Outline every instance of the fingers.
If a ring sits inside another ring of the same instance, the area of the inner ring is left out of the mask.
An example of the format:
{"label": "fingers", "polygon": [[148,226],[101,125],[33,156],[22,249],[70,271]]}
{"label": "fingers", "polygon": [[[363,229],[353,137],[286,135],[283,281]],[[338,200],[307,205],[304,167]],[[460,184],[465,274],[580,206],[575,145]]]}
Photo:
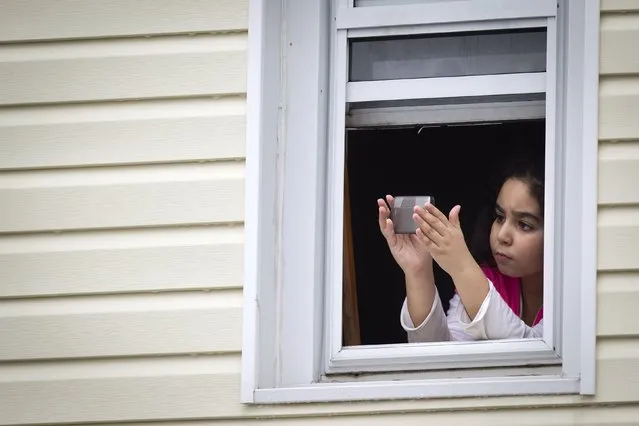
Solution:
{"label": "fingers", "polygon": [[[443,231],[439,231],[429,222],[439,222],[441,228],[441,223],[431,215],[429,215],[424,211],[417,213],[417,207],[413,217],[418,227],[417,231],[419,235],[423,236],[425,242],[429,247],[433,245],[436,246],[440,246],[444,239],[446,234],[445,229]],[[423,219],[422,215],[431,217],[427,220],[429,221]]]}
{"label": "fingers", "polygon": [[385,238],[388,239],[392,238],[394,235],[393,224],[390,218],[390,210],[384,200],[380,198],[377,200],[379,213],[378,214],[378,220],[380,229]]}
{"label": "fingers", "polygon": [[[441,247],[453,227],[458,225],[458,218],[459,208],[457,207],[451,211],[451,221],[438,209],[428,202],[424,207],[416,206],[413,217],[418,227],[416,238],[428,247]],[[394,244],[396,237],[392,220],[390,219],[391,211],[389,206],[393,205],[394,198],[390,195],[377,199],[378,207],[378,221],[381,232],[391,245]]]}
{"label": "fingers", "polygon": [[410,234],[410,240],[414,247],[421,251],[426,255],[432,258],[431,252],[434,245],[428,238],[424,236],[420,229],[418,228],[415,234]]}
{"label": "fingers", "polygon": [[450,223],[447,217],[438,209],[433,205],[429,203],[428,203],[424,206],[424,210],[425,210],[436,218],[442,223],[446,226]]}
{"label": "fingers", "polygon": [[377,201],[378,207],[381,214],[383,212],[388,218],[390,214],[390,211],[385,201],[381,198],[380,197]]}
{"label": "fingers", "polygon": [[410,233],[409,238],[414,247],[422,248],[426,246],[426,245],[422,239],[416,234],[411,234]]}
{"label": "fingers", "polygon": [[394,199],[395,198],[390,195],[386,195],[386,202],[389,204],[387,205],[392,207]]}
{"label": "fingers", "polygon": [[[435,230],[440,236],[445,236],[448,228],[447,223],[443,222],[437,217],[432,214],[428,211],[421,207],[417,206],[414,209],[415,214],[419,216],[417,224],[419,225],[419,220],[426,222],[426,224]],[[425,228],[424,230],[425,234],[426,232]]]}
{"label": "fingers", "polygon": [[415,236],[421,243],[421,244],[425,246],[426,250],[432,255],[433,251],[437,250],[438,246],[433,240],[432,238],[425,234],[424,230],[421,229],[423,228],[417,228]]}
{"label": "fingers", "polygon": [[461,209],[461,205],[456,205],[451,210],[449,216],[451,225],[452,225],[457,228],[461,228],[461,226],[459,218],[459,214]]}
{"label": "fingers", "polygon": [[[386,221],[389,217],[385,207],[384,207],[380,205],[378,208],[378,218],[379,226],[381,231],[384,232],[386,231]],[[379,205],[379,200],[378,203]]]}
{"label": "fingers", "polygon": [[379,218],[380,228],[384,228],[385,227],[386,219],[390,217],[390,210],[387,206],[383,199],[379,198],[377,201],[379,213]]}

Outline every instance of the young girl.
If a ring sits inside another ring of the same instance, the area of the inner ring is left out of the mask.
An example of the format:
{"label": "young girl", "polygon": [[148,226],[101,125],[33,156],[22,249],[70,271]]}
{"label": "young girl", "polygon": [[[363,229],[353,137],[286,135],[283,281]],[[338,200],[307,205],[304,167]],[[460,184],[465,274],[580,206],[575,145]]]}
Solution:
{"label": "young girl", "polygon": [[[503,179],[494,203],[494,213],[488,222],[491,229],[483,234],[484,257],[471,255],[461,230],[459,218],[460,206],[453,207],[448,218],[433,205],[415,206],[413,219],[419,227],[415,235],[395,234],[388,206],[382,199],[378,199],[380,228],[395,260],[404,271],[407,296],[402,308],[400,320],[407,333],[409,342],[422,342],[541,337],[543,328],[543,173],[530,164],[523,167],[515,167]],[[456,288],[456,293],[451,300],[448,315],[444,313],[434,281],[432,260],[450,275]],[[392,205],[393,197],[386,195],[388,205]]]}

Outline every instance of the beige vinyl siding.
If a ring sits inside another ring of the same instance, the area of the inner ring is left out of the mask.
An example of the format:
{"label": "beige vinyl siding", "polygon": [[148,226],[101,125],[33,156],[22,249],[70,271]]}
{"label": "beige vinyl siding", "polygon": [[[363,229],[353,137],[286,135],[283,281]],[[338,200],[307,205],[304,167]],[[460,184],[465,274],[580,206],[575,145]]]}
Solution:
{"label": "beige vinyl siding", "polygon": [[101,37],[121,37],[144,36],[159,34],[176,34],[217,33],[225,31],[246,31],[248,10],[247,0],[84,0],[3,0],[0,18],[0,39],[5,42],[22,41],[96,38]]}
{"label": "beige vinyl siding", "polygon": [[[599,238],[598,261],[599,277],[598,324],[599,346],[607,344],[611,338],[620,343],[622,338],[628,354],[628,348],[636,343],[639,336],[639,217],[639,133],[639,53],[636,48],[636,42],[639,38],[639,0],[609,0],[601,3],[603,12],[601,21],[600,86],[600,149],[598,197],[600,206],[599,213]],[[627,368],[628,377],[620,380],[619,387],[631,383],[636,388],[639,383],[639,372],[635,370],[639,360],[632,367]],[[619,353],[624,349],[618,347]]]}
{"label": "beige vinyl siding", "polygon": [[86,231],[55,236],[48,234],[29,234],[7,235],[0,238],[0,297],[7,298],[52,295],[70,295],[112,293],[132,293],[164,290],[223,289],[240,288],[242,278],[242,232],[241,225],[227,226],[202,226]]}
{"label": "beige vinyl siding", "polygon": [[213,385],[221,398],[229,396],[227,388],[238,379],[240,361],[243,247],[247,1],[237,0],[143,0],[57,1],[7,0],[1,3],[0,21],[0,299],[0,425],[19,424],[193,418],[175,405],[199,390],[204,410],[216,399],[205,387]]}
{"label": "beige vinyl siding", "polygon": [[[636,46],[639,32],[639,0],[604,0],[602,4],[600,117],[597,395],[593,399],[576,396],[511,397],[245,407],[239,404],[241,312],[244,125],[243,76],[218,67],[236,70],[245,55],[246,1],[161,1],[163,7],[152,8],[150,1],[55,1],[4,1],[12,13],[11,25],[0,25],[0,40],[15,43],[0,45],[0,70],[23,69],[53,86],[42,93],[29,87],[6,89],[0,122],[0,193],[13,201],[0,206],[0,341],[12,343],[0,346],[0,425],[73,424],[192,426],[244,424],[314,425],[329,422],[341,426],[378,425],[633,425],[639,415],[639,199],[637,187],[639,157],[639,69]],[[102,80],[78,79],[81,89],[66,81],[58,87],[48,71],[64,76],[64,63],[81,72],[86,64]],[[229,84],[209,80],[203,85],[178,80],[190,77],[202,83],[207,75],[234,79]],[[134,35],[160,35],[154,47]],[[12,22],[19,18],[41,25],[21,27]],[[75,42],[73,54],[57,50]],[[155,66],[175,62],[163,70]],[[33,46],[15,41],[35,41]]]}
{"label": "beige vinyl siding", "polygon": [[103,101],[185,97],[218,96],[242,93],[245,89],[245,63],[246,35],[226,35],[174,36],[134,39],[76,41],[14,44],[2,47],[2,61],[0,65],[0,104],[5,105]]}
{"label": "beige vinyl siding", "polygon": [[621,13],[629,12],[633,12],[639,10],[639,6],[636,0],[600,0],[600,6],[602,12],[623,12]]}
{"label": "beige vinyl siding", "polygon": [[90,105],[80,104],[48,105],[5,109],[0,116],[0,169],[47,168],[117,164],[136,164],[199,161],[240,158],[245,157],[245,102],[241,96],[203,97],[99,103]]}
{"label": "beige vinyl siding", "polygon": [[3,305],[0,333],[0,341],[13,343],[0,346],[0,360],[29,360],[82,358],[203,353],[219,353],[236,352],[240,344],[240,336],[237,325],[241,322],[241,293],[235,290],[210,292],[204,294],[192,292],[161,293],[151,297],[145,294],[113,295],[86,297],[69,297],[62,299],[23,299],[6,301]]}
{"label": "beige vinyl siding", "polygon": [[243,164],[234,162],[212,162],[207,164],[155,165],[87,169],[5,172],[0,180],[0,197],[3,201],[0,211],[0,232],[36,232],[93,229],[205,224],[219,224],[241,222],[243,215]]}

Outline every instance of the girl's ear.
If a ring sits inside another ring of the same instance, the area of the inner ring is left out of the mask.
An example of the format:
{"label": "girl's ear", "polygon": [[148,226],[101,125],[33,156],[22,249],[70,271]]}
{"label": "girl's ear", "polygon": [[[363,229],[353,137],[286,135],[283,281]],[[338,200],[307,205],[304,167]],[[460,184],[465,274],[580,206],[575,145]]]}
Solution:
{"label": "girl's ear", "polygon": [[455,205],[451,210],[449,214],[449,220],[451,224],[457,228],[461,228],[461,226],[459,218],[459,214],[461,209],[461,205]]}

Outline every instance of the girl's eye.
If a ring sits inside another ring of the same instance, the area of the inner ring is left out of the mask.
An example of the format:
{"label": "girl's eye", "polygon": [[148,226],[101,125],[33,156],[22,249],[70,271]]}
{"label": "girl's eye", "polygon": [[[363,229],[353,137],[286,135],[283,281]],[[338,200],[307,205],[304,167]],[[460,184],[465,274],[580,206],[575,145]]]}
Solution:
{"label": "girl's eye", "polygon": [[534,229],[532,225],[529,224],[524,222],[520,222],[520,228],[524,231],[531,231]]}
{"label": "girl's eye", "polygon": [[502,223],[505,219],[504,215],[503,214],[499,212],[495,212],[494,217],[495,222],[500,223]]}

